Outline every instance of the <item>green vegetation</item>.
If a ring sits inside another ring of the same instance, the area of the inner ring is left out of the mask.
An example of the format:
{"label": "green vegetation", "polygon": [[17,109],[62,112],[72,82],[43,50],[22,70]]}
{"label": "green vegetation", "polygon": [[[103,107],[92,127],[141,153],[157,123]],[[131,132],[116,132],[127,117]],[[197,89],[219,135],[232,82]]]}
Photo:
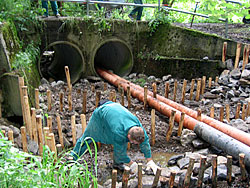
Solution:
{"label": "green vegetation", "polygon": [[[44,188],[53,187],[78,187],[89,188],[93,181],[95,187],[97,187],[97,163],[96,156],[97,150],[95,144],[95,174],[93,171],[93,166],[89,169],[86,161],[82,164],[76,161],[68,160],[63,162],[63,157],[55,160],[54,156],[54,152],[51,152],[47,146],[44,146],[42,159],[39,157],[23,152],[19,151],[18,149],[14,148],[11,142],[6,139],[3,135],[1,131],[0,132],[0,187],[5,188],[11,187],[16,188],[23,187],[27,188],[32,187],[40,187]],[[88,146],[91,156],[92,158],[93,154]]]}

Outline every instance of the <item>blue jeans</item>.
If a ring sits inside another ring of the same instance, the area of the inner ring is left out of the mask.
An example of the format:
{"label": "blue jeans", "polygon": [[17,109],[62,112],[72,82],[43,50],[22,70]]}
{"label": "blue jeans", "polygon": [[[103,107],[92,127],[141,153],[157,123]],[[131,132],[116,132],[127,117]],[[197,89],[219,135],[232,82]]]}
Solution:
{"label": "blue jeans", "polygon": [[[135,8],[131,11],[130,15],[132,15],[136,14],[137,11],[137,19],[135,20],[141,20],[142,13],[143,9],[143,7],[137,7]],[[134,0],[134,3],[137,4],[142,4],[142,0]]]}
{"label": "blue jeans", "polygon": [[[54,15],[57,15],[58,13],[58,9],[57,2],[55,1],[50,1],[52,9]],[[48,1],[46,1],[42,0],[42,8],[43,8],[47,11],[43,14],[46,16],[50,15],[49,14],[48,9]]]}

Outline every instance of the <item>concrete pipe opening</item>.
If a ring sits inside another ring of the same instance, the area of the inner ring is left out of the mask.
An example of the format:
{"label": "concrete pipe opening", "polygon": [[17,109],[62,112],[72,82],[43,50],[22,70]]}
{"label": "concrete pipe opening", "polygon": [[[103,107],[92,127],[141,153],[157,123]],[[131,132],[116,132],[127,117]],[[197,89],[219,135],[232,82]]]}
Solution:
{"label": "concrete pipe opening", "polygon": [[52,43],[46,47],[46,48],[42,53],[42,55],[39,61],[39,65],[38,67],[41,77],[43,77],[50,81],[52,81],[57,80],[55,81],[61,80],[66,81],[65,68],[65,66],[68,66],[72,83],[76,82],[81,76],[85,70],[85,64],[83,56],[79,48],[75,45],[69,42],[65,41],[59,41]]}
{"label": "concrete pipe opening", "polygon": [[92,65],[94,65],[94,69],[95,71],[97,67],[108,70],[112,70],[113,72],[114,73],[120,76],[124,76],[128,75],[131,71],[133,67],[133,56],[132,52],[130,48],[126,43],[121,40],[117,39],[110,39],[112,40],[107,40],[102,43],[98,46],[94,52],[94,54],[92,60]]}

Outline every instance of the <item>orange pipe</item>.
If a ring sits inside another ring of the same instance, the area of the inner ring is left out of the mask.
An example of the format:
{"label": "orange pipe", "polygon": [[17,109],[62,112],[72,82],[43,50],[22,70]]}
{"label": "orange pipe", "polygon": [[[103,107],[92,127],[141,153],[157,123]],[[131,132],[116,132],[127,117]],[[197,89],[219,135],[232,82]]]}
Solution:
{"label": "orange pipe", "polygon": [[[147,100],[148,104],[163,114],[168,116],[169,118],[170,116],[171,110],[175,110],[176,111],[176,115],[175,119],[178,123],[180,120],[180,113],[183,112],[186,114],[183,125],[187,128],[193,130],[195,125],[199,122],[195,119],[197,115],[197,112],[184,106],[159,95],[157,95],[157,99],[152,98],[153,94],[153,93],[149,91],[148,90],[148,95]],[[250,136],[249,134],[242,131],[231,126],[204,115],[201,116],[201,121],[214,128],[226,134],[247,145],[250,146]],[[131,93],[134,97],[138,98],[141,102],[142,100],[143,102],[144,96],[143,88],[124,79],[114,74],[107,71],[101,69],[97,69],[98,74],[116,86],[120,83],[125,90],[126,91],[128,85],[130,85]]]}

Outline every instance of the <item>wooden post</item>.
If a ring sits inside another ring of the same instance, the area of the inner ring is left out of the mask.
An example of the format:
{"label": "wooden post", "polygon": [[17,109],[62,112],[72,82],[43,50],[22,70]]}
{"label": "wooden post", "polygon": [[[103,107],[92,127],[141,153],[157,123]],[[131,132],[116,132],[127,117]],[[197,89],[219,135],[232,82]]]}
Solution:
{"label": "wooden post", "polygon": [[41,115],[37,115],[36,118],[36,122],[38,133],[38,141],[39,149],[39,153],[42,157],[43,151],[43,146],[44,144],[43,139],[44,141],[43,137],[42,124],[42,120]]}
{"label": "wooden post", "polygon": [[183,127],[184,120],[185,114],[184,112],[181,112],[181,118],[179,122],[178,133],[178,134],[176,135],[181,136]]}
{"label": "wooden post", "polygon": [[206,76],[203,76],[202,78],[202,82],[201,86],[202,84],[201,91],[202,96],[203,95],[205,91],[206,83]]}
{"label": "wooden post", "polygon": [[250,102],[248,102],[247,113],[247,118],[250,114]]}
{"label": "wooden post", "polygon": [[197,82],[196,95],[196,101],[199,101],[200,97],[201,85],[201,80],[200,78]]}
{"label": "wooden post", "polygon": [[85,114],[81,114],[80,116],[82,127],[82,134],[83,134],[86,128],[86,118]]}
{"label": "wooden post", "polygon": [[161,174],[161,168],[157,168],[157,171],[153,181],[152,188],[156,188],[158,184],[159,179]]}
{"label": "wooden post", "polygon": [[142,163],[138,163],[138,186],[136,187],[141,188],[143,187],[142,180]]}
{"label": "wooden post", "polygon": [[126,166],[125,167],[122,178],[122,188],[127,188],[128,186],[128,182],[130,170],[130,168]]}
{"label": "wooden post", "polygon": [[215,85],[218,85],[218,82],[219,78],[220,77],[216,76],[215,81]]}
{"label": "wooden post", "polygon": [[129,109],[131,106],[131,97],[130,86],[127,86],[127,98],[128,104],[127,108]]}
{"label": "wooden post", "polygon": [[235,62],[234,69],[238,68],[239,61],[241,49],[242,44],[241,43],[237,43],[237,47],[236,52]]}
{"label": "wooden post", "polygon": [[95,84],[91,84],[91,91],[94,92],[95,92]]}
{"label": "wooden post", "polygon": [[197,118],[195,118],[199,121],[201,121],[201,116],[202,112],[200,108],[197,110]]}
{"label": "wooden post", "polygon": [[211,88],[212,84],[212,77],[209,77],[209,82],[208,87]]}
{"label": "wooden post", "polygon": [[52,121],[52,117],[50,116],[48,116],[47,121],[47,125],[49,129],[49,132],[52,133],[53,131]]}
{"label": "wooden post", "polygon": [[71,89],[68,93],[68,110],[71,111],[73,110],[72,101],[72,92]]}
{"label": "wooden post", "polygon": [[220,121],[223,122],[224,116],[224,106],[220,107]]}
{"label": "wooden post", "polygon": [[35,108],[31,108],[31,115],[32,129],[32,133],[33,131],[32,135],[34,135],[32,137],[34,141],[38,144],[38,136],[37,132],[36,119],[36,109]]}
{"label": "wooden post", "polygon": [[10,130],[8,132],[8,140],[12,142],[13,145],[14,143],[14,141],[13,132],[14,131]]}
{"label": "wooden post", "polygon": [[51,151],[55,153],[54,156],[56,159],[57,157],[57,152],[55,140],[54,133],[49,133],[49,135],[47,136],[51,137]]}
{"label": "wooden post", "polygon": [[112,181],[111,188],[116,188],[117,178],[117,171],[118,170],[114,169],[112,171]]}
{"label": "wooden post", "polygon": [[170,175],[169,184],[169,188],[173,188],[174,187],[174,183],[176,172],[175,171],[171,171]]}
{"label": "wooden post", "polygon": [[23,121],[25,125],[26,124],[25,117],[26,117],[25,114],[24,102],[24,98],[22,97],[24,97],[22,88],[24,85],[24,78],[22,77],[18,77],[19,86],[20,98],[22,110]]}
{"label": "wooden post", "polygon": [[71,118],[72,133],[72,138],[73,146],[75,146],[76,142],[76,128],[75,119],[75,115],[72,115]]}
{"label": "wooden post", "polygon": [[86,110],[87,96],[87,91],[85,90],[83,90],[83,100],[82,109],[82,113],[86,114]]}
{"label": "wooden post", "polygon": [[23,125],[20,129],[21,129],[21,134],[22,142],[23,150],[24,152],[28,152],[27,143],[26,133],[26,129]]}
{"label": "wooden post", "polygon": [[100,91],[96,91],[96,102],[95,107],[97,108],[100,101],[101,92]]}
{"label": "wooden post", "polygon": [[230,121],[230,108],[229,104],[226,104],[226,119],[229,123]]}
{"label": "wooden post", "polygon": [[247,178],[245,165],[244,161],[245,155],[244,153],[240,153],[239,156],[239,161],[241,173],[241,179],[242,181],[246,181]]}
{"label": "wooden post", "polygon": [[235,119],[238,119],[240,115],[241,103],[237,103],[236,112]]}
{"label": "wooden post", "polygon": [[147,106],[147,94],[148,90],[147,86],[144,86],[144,110],[146,110]]}
{"label": "wooden post", "polygon": [[164,94],[165,98],[168,98],[169,96],[169,82],[166,82],[165,85],[165,89]]}
{"label": "wooden post", "polygon": [[48,145],[47,139],[48,137],[49,131],[49,127],[44,127],[43,129],[44,141],[44,145]]}
{"label": "wooden post", "polygon": [[213,118],[214,118],[214,107],[212,106],[210,110],[210,117]]}
{"label": "wooden post", "polygon": [[31,120],[30,108],[29,103],[28,96],[24,96],[25,113],[26,117],[26,122],[27,120],[26,124],[26,128],[27,132],[30,137],[32,136],[32,133]]}
{"label": "wooden post", "polygon": [[106,91],[107,89],[107,83],[103,83],[103,91]]}
{"label": "wooden post", "polygon": [[56,116],[58,117],[56,117],[58,129],[59,141],[62,146],[63,149],[64,147],[63,135],[62,130],[61,123],[61,119],[59,115]]}
{"label": "wooden post", "polygon": [[181,102],[183,105],[185,100],[185,96],[186,90],[187,80],[184,79],[183,84],[182,91],[182,95]]}
{"label": "wooden post", "polygon": [[222,57],[222,61],[224,65],[226,60],[227,46],[227,42],[224,42],[223,44]]}
{"label": "wooden post", "polygon": [[212,188],[216,188],[217,186],[217,155],[212,155]]}
{"label": "wooden post", "polygon": [[167,143],[170,139],[172,132],[174,124],[175,116],[176,111],[172,110],[171,113],[171,115],[169,121],[169,127],[167,131],[166,139]]}
{"label": "wooden post", "polygon": [[174,85],[174,95],[173,93],[174,97],[173,95],[173,101],[176,101],[177,89],[178,85],[177,80],[175,80]]}
{"label": "wooden post", "polygon": [[40,109],[39,100],[39,89],[36,88],[35,91],[35,107],[36,109]]}
{"label": "wooden post", "polygon": [[184,187],[187,188],[188,188],[190,184],[190,180],[192,173],[195,160],[194,158],[190,157],[189,164],[185,177],[184,182]]}
{"label": "wooden post", "polygon": [[197,187],[201,188],[202,186],[204,174],[206,167],[206,161],[207,157],[202,155],[200,157],[200,166],[198,174],[198,178]]}
{"label": "wooden post", "polygon": [[63,67],[65,68],[65,72],[67,81],[68,88],[71,94],[72,89],[71,80],[68,66]]}
{"label": "wooden post", "polygon": [[192,100],[193,96],[194,87],[195,81],[195,79],[192,79],[191,81],[190,94],[189,100]]}
{"label": "wooden post", "polygon": [[60,92],[59,95],[59,102],[60,108],[60,112],[64,112],[63,111],[64,99],[63,101],[64,97],[64,93],[62,92]]}
{"label": "wooden post", "polygon": [[246,114],[246,104],[244,102],[242,109],[242,120],[245,120]]}
{"label": "wooden post", "polygon": [[232,156],[227,156],[227,165],[226,163],[227,169],[227,179],[226,177],[228,185],[231,185],[232,179]]}
{"label": "wooden post", "polygon": [[60,156],[58,155],[62,152],[62,148],[61,144],[56,144],[57,157],[58,156]]}
{"label": "wooden post", "polygon": [[157,98],[157,88],[156,83],[154,83],[152,84],[153,92],[153,97],[156,98]]}
{"label": "wooden post", "polygon": [[152,141],[151,139],[151,145],[154,146],[155,144],[155,109],[152,109],[151,112],[151,137]]}
{"label": "wooden post", "polygon": [[50,112],[52,107],[51,104],[52,106],[51,101],[52,103],[51,96],[51,90],[47,90],[47,102],[48,108],[48,112]]}
{"label": "wooden post", "polygon": [[247,63],[248,63],[249,55],[249,49],[248,45],[245,45],[244,48],[243,55],[243,59],[242,72],[244,70]]}

